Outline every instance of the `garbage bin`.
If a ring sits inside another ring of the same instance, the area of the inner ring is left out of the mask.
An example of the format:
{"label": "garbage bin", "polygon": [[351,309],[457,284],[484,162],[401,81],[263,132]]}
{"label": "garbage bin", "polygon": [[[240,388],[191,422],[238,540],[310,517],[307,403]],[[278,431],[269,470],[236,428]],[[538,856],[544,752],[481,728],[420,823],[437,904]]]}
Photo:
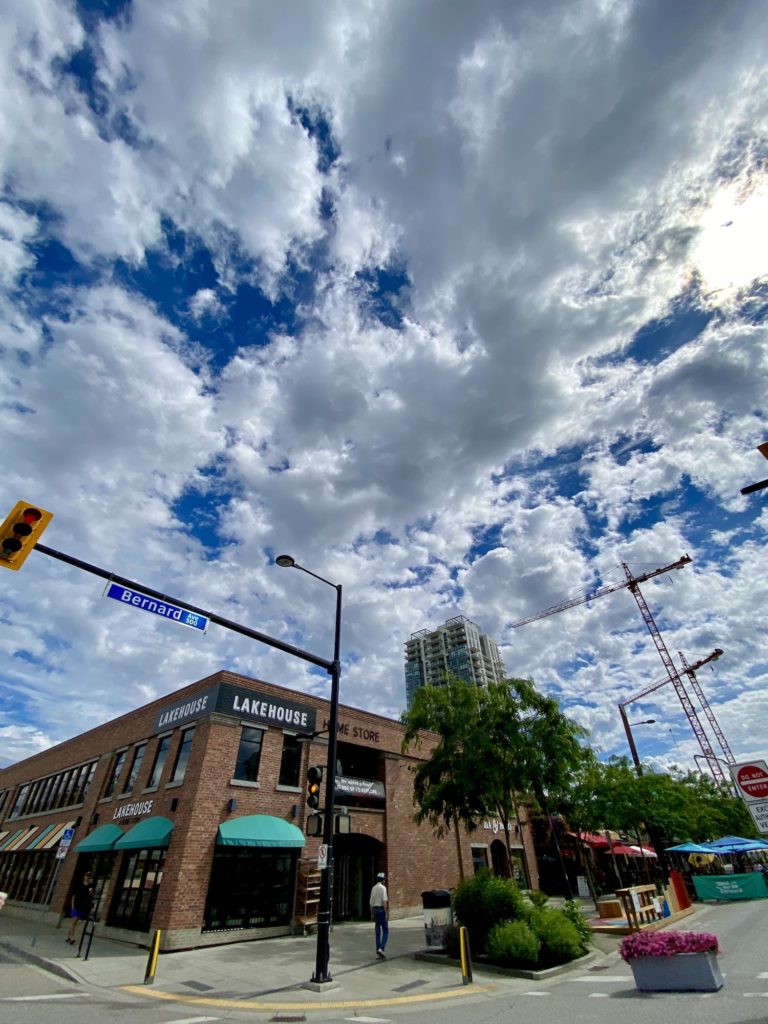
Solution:
{"label": "garbage bin", "polygon": [[443,889],[422,891],[422,896],[426,942],[427,947],[436,948],[445,948],[447,928],[453,923],[450,891]]}

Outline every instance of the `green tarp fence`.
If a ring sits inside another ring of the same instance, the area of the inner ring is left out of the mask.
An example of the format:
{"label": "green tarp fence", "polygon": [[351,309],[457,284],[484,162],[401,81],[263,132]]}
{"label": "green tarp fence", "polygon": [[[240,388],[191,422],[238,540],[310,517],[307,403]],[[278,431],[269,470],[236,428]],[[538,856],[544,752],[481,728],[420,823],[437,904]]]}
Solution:
{"label": "green tarp fence", "polygon": [[702,900],[731,900],[768,898],[768,881],[763,873],[755,873],[724,875],[694,875],[693,880],[697,896]]}

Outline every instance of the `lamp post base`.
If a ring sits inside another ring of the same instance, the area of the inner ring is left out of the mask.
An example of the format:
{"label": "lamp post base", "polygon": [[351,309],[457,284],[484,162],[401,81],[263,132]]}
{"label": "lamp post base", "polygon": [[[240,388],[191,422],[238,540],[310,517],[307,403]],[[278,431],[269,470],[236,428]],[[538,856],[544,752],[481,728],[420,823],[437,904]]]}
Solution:
{"label": "lamp post base", "polygon": [[341,988],[341,984],[329,978],[326,980],[316,980],[312,979],[302,984],[302,988],[304,988],[314,992],[325,992],[340,988]]}

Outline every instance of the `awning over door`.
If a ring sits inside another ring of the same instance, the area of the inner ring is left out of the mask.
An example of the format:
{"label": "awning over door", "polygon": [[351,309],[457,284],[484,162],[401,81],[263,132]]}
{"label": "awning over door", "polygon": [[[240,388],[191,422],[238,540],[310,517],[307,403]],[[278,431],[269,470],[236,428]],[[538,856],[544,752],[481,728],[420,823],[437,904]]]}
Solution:
{"label": "awning over door", "polygon": [[305,844],[304,836],[299,828],[280,818],[267,815],[252,815],[238,817],[218,825],[217,846],[237,846],[291,848],[302,848]]}
{"label": "awning over door", "polygon": [[116,842],[112,848],[117,851],[126,850],[168,847],[173,829],[173,822],[162,816],[154,816],[143,820],[135,825]]}
{"label": "awning over door", "polygon": [[124,834],[121,828],[113,824],[106,824],[97,828],[77,844],[74,848],[75,853],[87,853],[109,851],[113,849],[118,840],[122,838]]}

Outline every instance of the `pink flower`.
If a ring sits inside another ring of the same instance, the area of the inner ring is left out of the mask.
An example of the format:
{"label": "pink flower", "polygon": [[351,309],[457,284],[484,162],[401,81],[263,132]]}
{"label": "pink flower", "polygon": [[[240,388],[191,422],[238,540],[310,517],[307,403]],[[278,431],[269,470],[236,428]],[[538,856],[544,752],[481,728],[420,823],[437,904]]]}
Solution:
{"label": "pink flower", "polygon": [[702,932],[664,931],[640,931],[631,934],[623,939],[619,951],[621,956],[625,961],[650,956],[672,956],[680,954],[707,952],[719,953],[718,939],[714,934]]}

